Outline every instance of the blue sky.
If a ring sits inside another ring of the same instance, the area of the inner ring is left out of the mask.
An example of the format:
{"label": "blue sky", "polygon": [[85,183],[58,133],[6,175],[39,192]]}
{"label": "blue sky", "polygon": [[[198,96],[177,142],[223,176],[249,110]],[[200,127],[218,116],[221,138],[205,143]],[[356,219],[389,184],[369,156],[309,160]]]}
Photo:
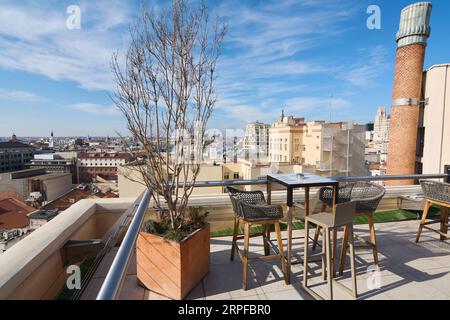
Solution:
{"label": "blue sky", "polygon": [[[395,58],[395,38],[401,8],[415,1],[400,0],[372,1],[359,0],[208,1],[209,8],[227,20],[229,27],[218,69],[217,91],[218,99],[209,127],[222,129],[244,127],[248,121],[257,120],[272,123],[284,108],[286,114],[305,117],[309,120],[330,119],[329,102],[332,94],[332,120],[353,120],[360,123],[372,121],[378,106],[390,106]],[[0,136],[9,136],[14,132],[20,136],[46,136],[53,128],[56,136],[83,135],[114,135],[116,131],[126,134],[125,123],[113,105],[110,96],[113,86],[109,64],[113,51],[124,52],[128,42],[128,26],[139,12],[139,1],[48,0],[36,1],[0,0]],[[427,50],[425,67],[441,63],[450,63],[449,20],[450,0],[434,0],[431,22],[432,31]],[[69,30],[66,26],[66,8],[72,4],[80,5],[82,12],[80,30]],[[371,3],[381,7],[381,30],[370,30],[366,28],[367,8]],[[165,6],[165,1],[147,1],[158,7]]]}

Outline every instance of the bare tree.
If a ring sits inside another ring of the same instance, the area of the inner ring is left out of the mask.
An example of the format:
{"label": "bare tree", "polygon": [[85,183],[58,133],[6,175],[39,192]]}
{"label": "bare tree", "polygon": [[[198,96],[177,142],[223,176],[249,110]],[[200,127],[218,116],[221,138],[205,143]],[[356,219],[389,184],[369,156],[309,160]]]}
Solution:
{"label": "bare tree", "polygon": [[169,212],[173,230],[181,228],[188,202],[200,169],[206,125],[216,102],[214,87],[216,76],[215,70],[227,26],[216,18],[214,22],[210,22],[206,5],[202,3],[195,8],[185,0],[173,0],[171,7],[158,14],[153,10],[147,11],[144,6],[142,15],[134,26],[130,28],[131,43],[126,55],[125,61],[122,65],[117,54],[113,56],[112,67],[117,87],[113,99],[127,121],[127,125],[133,137],[143,145],[146,161],[142,164],[134,167],[143,183],[154,192],[153,198],[157,206],[162,209],[161,198],[165,201]]}

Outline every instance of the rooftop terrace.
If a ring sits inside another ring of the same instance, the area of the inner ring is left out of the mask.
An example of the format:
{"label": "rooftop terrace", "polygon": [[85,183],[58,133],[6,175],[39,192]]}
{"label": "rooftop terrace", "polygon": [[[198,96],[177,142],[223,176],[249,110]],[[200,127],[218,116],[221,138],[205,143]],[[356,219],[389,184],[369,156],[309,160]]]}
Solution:
{"label": "rooftop terrace", "polygon": [[[450,299],[450,244],[439,241],[439,236],[430,232],[424,232],[419,244],[414,243],[419,221],[405,221],[377,224],[377,236],[379,240],[380,275],[378,288],[373,273],[367,273],[367,268],[373,264],[372,251],[362,248],[356,251],[356,261],[359,299],[395,300],[410,299]],[[248,290],[242,291],[242,264],[238,258],[232,263],[229,258],[231,245],[231,237],[211,238],[211,268],[209,273],[198,286],[193,289],[187,298],[189,300],[215,300],[219,299],[232,300],[305,300],[313,298],[302,288],[303,269],[301,265],[293,265],[292,270],[292,285],[284,284],[280,262],[261,262],[250,266]],[[136,262],[134,254],[128,268],[119,299],[158,300],[167,299],[138,285],[136,281]],[[105,258],[80,299],[95,299],[117,252],[116,247]],[[326,283],[321,280],[319,264],[311,262],[310,266],[313,289],[320,295],[326,297],[327,293]],[[252,256],[264,255],[261,237],[251,239],[250,247]],[[303,240],[296,240],[294,248],[296,257],[303,254]],[[335,288],[335,299],[353,299],[348,293]],[[367,225],[359,225],[354,230],[359,234],[368,237]],[[350,287],[349,271],[345,270],[342,283]],[[303,236],[303,230],[295,230],[293,236]]]}
{"label": "rooftop terrace", "polygon": [[[107,276],[117,282],[112,287],[117,289],[117,299],[166,299],[137,285],[135,255],[133,238],[145,217],[152,214],[144,198],[88,199],[79,201],[31,234],[0,256],[0,299],[48,299],[61,298],[92,299],[99,298],[98,294]],[[408,220],[376,224],[380,266],[379,274],[366,271],[374,264],[372,252],[364,248],[356,250],[358,291],[359,299],[450,299],[450,244],[438,240],[440,236],[425,230],[419,243],[415,244],[415,237],[419,223],[417,214],[411,213],[407,215]],[[301,264],[292,265],[292,285],[287,285],[283,282],[280,262],[262,262],[250,265],[248,291],[242,291],[242,264],[237,257],[234,262],[230,262],[231,236],[211,237],[211,262],[210,273],[188,295],[188,299],[313,299],[302,287],[301,282],[303,269]],[[190,198],[190,206],[205,206],[210,213],[209,219],[212,235],[224,234],[233,225],[233,214],[228,194],[196,195]],[[378,207],[379,211],[394,210],[398,208],[400,198],[421,193],[420,185],[387,187],[385,196]],[[67,277],[66,267],[75,263],[80,265],[83,273],[82,289],[68,294],[64,290]],[[320,296],[325,296],[326,288],[320,277],[320,266],[313,261],[310,266],[312,287]],[[102,243],[100,250],[88,246],[85,253],[71,252],[74,241]],[[261,237],[251,239],[250,252],[252,256],[264,255]],[[272,192],[272,203],[285,204],[287,192],[280,190]],[[303,239],[294,240],[294,260],[303,254]],[[354,233],[368,237],[367,224],[356,224]],[[335,299],[352,299],[347,293],[335,288]],[[260,181],[234,181],[225,183],[242,185],[264,183]],[[294,201],[304,201],[304,192],[300,190],[294,192]],[[346,269],[341,283],[347,284],[350,280]],[[294,230],[294,237],[303,235],[304,230]],[[359,180],[383,179],[371,177],[358,177]],[[313,205],[312,209],[317,212],[321,205]],[[312,196],[318,189],[311,189]],[[287,238],[285,230],[282,237]]]}

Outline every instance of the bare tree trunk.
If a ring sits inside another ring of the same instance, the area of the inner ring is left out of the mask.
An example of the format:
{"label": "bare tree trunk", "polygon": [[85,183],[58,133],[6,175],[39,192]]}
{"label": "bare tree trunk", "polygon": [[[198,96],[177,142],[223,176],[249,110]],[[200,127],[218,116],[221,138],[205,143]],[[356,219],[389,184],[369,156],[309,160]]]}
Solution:
{"label": "bare tree trunk", "polygon": [[222,41],[227,29],[227,25],[219,23],[218,17],[214,23],[210,23],[207,9],[204,2],[194,9],[186,0],[173,0],[171,8],[163,10],[159,16],[153,10],[149,12],[144,7],[142,15],[135,25],[130,28],[131,43],[123,63],[119,60],[118,54],[113,55],[112,68],[116,83],[116,90],[113,100],[125,117],[130,134],[142,144],[146,159],[145,164],[128,167],[136,172],[144,184],[154,192],[154,199],[157,206],[163,209],[159,196],[165,200],[170,216],[173,229],[181,228],[193,186],[199,173],[206,125],[213,110],[216,100],[214,88],[216,64],[221,51]]}

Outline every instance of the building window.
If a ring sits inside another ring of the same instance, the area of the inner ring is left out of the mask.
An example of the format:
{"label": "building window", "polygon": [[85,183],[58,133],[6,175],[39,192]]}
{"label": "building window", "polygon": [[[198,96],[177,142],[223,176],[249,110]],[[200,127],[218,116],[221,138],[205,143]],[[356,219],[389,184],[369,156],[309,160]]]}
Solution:
{"label": "building window", "polygon": [[239,173],[237,173],[235,172],[233,176],[233,178],[237,180],[238,178],[239,180]]}
{"label": "building window", "polygon": [[227,172],[225,173],[224,174],[224,180],[229,180],[229,173]]}

